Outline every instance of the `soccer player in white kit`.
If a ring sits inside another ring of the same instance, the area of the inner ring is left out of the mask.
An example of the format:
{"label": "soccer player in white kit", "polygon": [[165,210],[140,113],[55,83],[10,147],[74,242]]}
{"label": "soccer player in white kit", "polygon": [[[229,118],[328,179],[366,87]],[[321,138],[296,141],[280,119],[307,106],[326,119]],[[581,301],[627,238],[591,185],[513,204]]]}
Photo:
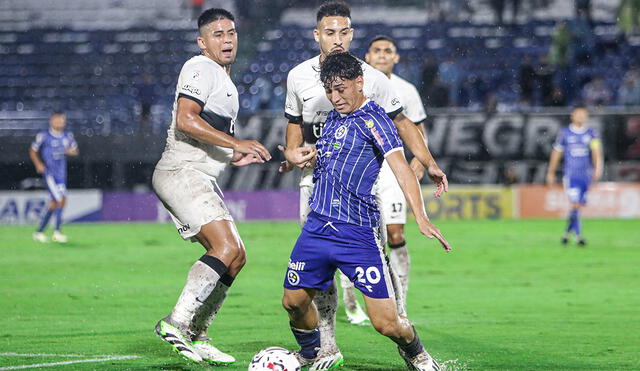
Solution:
{"label": "soccer player in white kit", "polygon": [[[327,115],[333,108],[330,102],[326,97],[324,88],[319,79],[320,65],[326,56],[332,53],[348,51],[353,35],[350,17],[350,9],[345,3],[338,1],[331,1],[323,4],[319,9],[317,15],[317,27],[314,31],[314,37],[320,47],[320,55],[303,62],[291,70],[287,78],[287,95],[285,107],[285,115],[289,121],[286,135],[285,162],[281,170],[288,170],[294,166],[304,169],[300,185],[300,220],[304,225],[309,209],[308,201],[313,189],[311,159],[316,155],[313,145],[319,136]],[[423,137],[414,124],[402,114],[402,103],[396,96],[386,76],[364,62],[362,66],[364,78],[364,92],[367,97],[380,105],[393,120],[403,141],[426,168],[427,172],[437,185],[436,195],[440,195],[448,186],[445,174],[439,169],[425,144]],[[320,316],[319,325],[322,340],[321,349],[316,359],[311,361],[310,370],[332,369],[343,363],[343,358],[335,342],[335,314],[338,300],[335,284],[327,290],[318,292],[314,299]]]}
{"label": "soccer player in white kit", "polygon": [[192,362],[205,362],[213,364],[228,364],[236,361],[233,357],[218,350],[211,343],[206,332],[223,303],[229,288],[246,261],[244,246],[229,212],[217,191],[216,179],[228,164],[239,166],[268,161],[271,157],[267,149],[258,141],[234,139],[234,128],[239,106],[238,93],[229,76],[230,66],[235,60],[237,49],[237,35],[233,14],[223,9],[208,9],[198,19],[199,34],[197,42],[202,54],[189,59],[183,66],[178,79],[172,119],[164,152],[154,171],[152,182],[154,190],[169,212],[182,239],[198,241],[207,251],[190,269],[185,286],[172,312],[156,324],[155,333],[184,358]]}

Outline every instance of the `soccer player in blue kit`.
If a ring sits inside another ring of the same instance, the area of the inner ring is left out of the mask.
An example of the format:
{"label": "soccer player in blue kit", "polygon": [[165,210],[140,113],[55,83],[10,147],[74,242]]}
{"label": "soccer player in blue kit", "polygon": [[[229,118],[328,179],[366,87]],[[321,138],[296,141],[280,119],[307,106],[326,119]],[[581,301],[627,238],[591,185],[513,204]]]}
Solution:
{"label": "soccer player in blue kit", "polygon": [[42,174],[51,198],[47,211],[42,218],[37,231],[33,233],[33,240],[40,242],[49,242],[44,231],[52,216],[55,216],[55,225],[52,240],[56,242],[65,243],[69,239],[61,232],[62,212],[66,202],[66,191],[67,167],[66,156],[78,156],[78,145],[72,133],[64,130],[66,125],[66,116],[62,113],[54,113],[50,117],[48,130],[38,133],[29,150],[29,154],[38,174]]}
{"label": "soccer player in blue kit", "polygon": [[329,54],[322,65],[320,75],[326,94],[334,109],[329,113],[321,135],[316,144],[317,153],[313,177],[314,189],[310,200],[311,212],[291,254],[284,282],[283,306],[289,314],[291,329],[301,349],[296,355],[303,361],[316,358],[320,344],[320,333],[318,329],[318,312],[312,300],[318,290],[325,290],[331,285],[336,269],[340,269],[363,294],[370,320],[375,329],[398,344],[399,352],[410,368],[420,370],[439,370],[438,364],[426,351],[410,321],[398,313],[384,253],[379,242],[380,215],[373,189],[383,161],[387,160],[414,212],[421,233],[430,238],[436,237],[447,252],[451,248],[440,232],[428,219],[417,179],[405,159],[401,140],[393,123],[383,109],[376,103],[367,99],[363,93],[364,78],[360,61],[349,52]]}
{"label": "soccer player in blue kit", "polygon": [[586,194],[591,183],[599,181],[602,175],[603,169],[601,142],[595,130],[586,126],[589,116],[587,109],[582,106],[576,106],[571,113],[571,124],[560,131],[554,144],[549,163],[546,179],[548,185],[553,185],[555,181],[556,170],[560,160],[564,156],[564,184],[571,204],[567,227],[561,240],[564,245],[568,244],[569,233],[574,232],[578,246],[585,246],[586,242],[582,235],[580,216],[580,210],[586,203]]}

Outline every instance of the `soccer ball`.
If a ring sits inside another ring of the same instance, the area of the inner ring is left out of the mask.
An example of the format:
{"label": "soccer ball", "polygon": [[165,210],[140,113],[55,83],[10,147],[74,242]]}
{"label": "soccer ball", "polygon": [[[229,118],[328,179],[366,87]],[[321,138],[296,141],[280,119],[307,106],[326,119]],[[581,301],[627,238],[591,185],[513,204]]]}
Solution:
{"label": "soccer ball", "polygon": [[279,347],[270,347],[260,351],[254,356],[249,365],[248,371],[301,371],[301,366],[294,354],[286,349]]}

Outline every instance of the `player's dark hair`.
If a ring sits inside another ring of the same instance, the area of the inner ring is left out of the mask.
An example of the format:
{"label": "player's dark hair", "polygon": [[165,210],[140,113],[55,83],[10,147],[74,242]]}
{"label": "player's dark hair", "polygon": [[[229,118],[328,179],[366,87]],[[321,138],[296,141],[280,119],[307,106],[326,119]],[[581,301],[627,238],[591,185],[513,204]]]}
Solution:
{"label": "player's dark hair", "polygon": [[392,37],[385,35],[378,35],[374,37],[369,43],[367,50],[371,48],[372,44],[378,41],[387,41],[393,44],[393,45],[397,50],[397,45],[395,41]]}
{"label": "player's dark hair", "polygon": [[320,22],[321,18],[328,17],[337,16],[351,18],[351,14],[349,5],[342,1],[329,1],[322,4],[319,8],[317,12],[317,22]]}
{"label": "player's dark hair", "polygon": [[200,28],[212,22],[223,19],[228,19],[235,22],[235,19],[231,12],[221,8],[212,8],[204,11],[199,17],[197,22],[198,28]]}
{"label": "player's dark hair", "polygon": [[51,111],[50,117],[61,115],[65,115],[66,114],[62,111],[53,111],[52,113]]}
{"label": "player's dark hair", "polygon": [[328,86],[337,79],[340,78],[349,80],[353,80],[363,75],[362,62],[351,53],[349,52],[342,52],[338,53],[333,53],[326,57],[322,64],[320,74],[320,79],[324,86]]}

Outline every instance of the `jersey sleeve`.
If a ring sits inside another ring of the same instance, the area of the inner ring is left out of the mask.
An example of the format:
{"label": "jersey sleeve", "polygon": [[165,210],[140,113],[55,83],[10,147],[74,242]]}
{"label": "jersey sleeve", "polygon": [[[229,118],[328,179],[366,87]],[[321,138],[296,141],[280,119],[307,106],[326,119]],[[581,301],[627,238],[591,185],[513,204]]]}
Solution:
{"label": "jersey sleeve", "polygon": [[375,114],[370,115],[365,121],[365,126],[369,129],[374,140],[373,141],[374,145],[383,153],[385,157],[394,152],[402,149],[402,142],[395,126],[391,119],[386,115],[381,113],[377,115]]}
{"label": "jersey sleeve", "polygon": [[417,125],[423,122],[427,117],[421,98],[416,88],[412,85],[408,85],[406,94],[404,98],[403,105],[403,112],[406,117]]}
{"label": "jersey sleeve", "polygon": [[203,108],[217,81],[216,72],[211,67],[204,63],[193,63],[184,66],[180,73],[178,89],[178,97],[181,97],[193,100]]}
{"label": "jersey sleeve", "polygon": [[299,97],[295,88],[295,83],[294,79],[291,75],[291,72],[287,77],[287,89],[285,105],[285,116],[290,122],[294,123],[301,124],[303,120],[302,111],[302,105]]}
{"label": "jersey sleeve", "polygon": [[35,151],[39,151],[39,150],[45,139],[45,134],[42,132],[41,132],[37,134],[34,140],[31,144],[31,149],[33,149]]}
{"label": "jersey sleeve", "polygon": [[[374,69],[375,73],[372,73],[364,79],[369,77],[374,78],[373,86],[373,96],[369,97],[371,99],[381,106],[390,118],[394,119],[403,109],[402,101],[397,94],[390,81],[383,73]],[[369,66],[368,68],[374,68]]]}
{"label": "jersey sleeve", "polygon": [[67,136],[66,149],[76,149],[78,146],[74,136],[73,133],[69,132],[68,131]]}
{"label": "jersey sleeve", "polygon": [[592,150],[595,149],[600,148],[602,144],[600,137],[597,131],[595,130],[591,130],[591,139],[589,144],[589,148]]}
{"label": "jersey sleeve", "polygon": [[553,145],[553,149],[562,152],[564,151],[566,145],[565,140],[564,130],[561,129],[557,136],[555,141]]}

